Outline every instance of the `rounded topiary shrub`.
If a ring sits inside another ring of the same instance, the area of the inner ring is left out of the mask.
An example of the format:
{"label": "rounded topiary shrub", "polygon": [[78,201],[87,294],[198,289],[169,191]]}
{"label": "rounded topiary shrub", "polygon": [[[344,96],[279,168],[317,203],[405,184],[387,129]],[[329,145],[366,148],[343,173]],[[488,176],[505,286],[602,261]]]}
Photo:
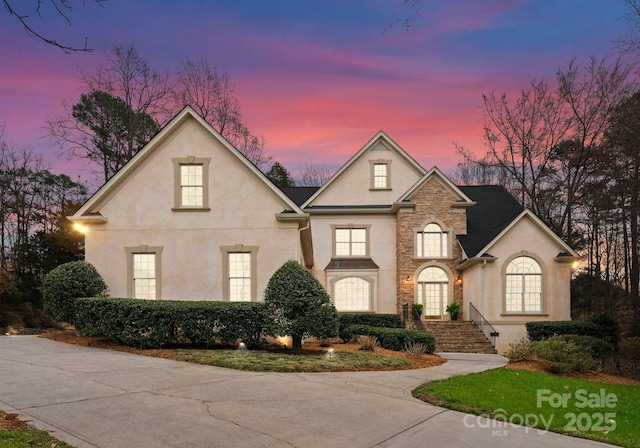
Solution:
{"label": "rounded topiary shrub", "polygon": [[297,261],[289,260],[274,273],[269,282],[265,291],[265,303],[272,320],[269,331],[272,336],[278,336],[291,335],[294,353],[300,353],[304,337],[312,336],[320,338],[337,336],[338,330],[338,315],[335,307],[331,304],[329,295],[317,279],[303,266]]}
{"label": "rounded topiary shrub", "polygon": [[84,261],[77,261],[63,264],[55,268],[45,277],[42,287],[42,292],[45,312],[55,320],[73,323],[75,299],[83,297],[90,297],[105,296],[107,291],[106,283],[93,265]]}

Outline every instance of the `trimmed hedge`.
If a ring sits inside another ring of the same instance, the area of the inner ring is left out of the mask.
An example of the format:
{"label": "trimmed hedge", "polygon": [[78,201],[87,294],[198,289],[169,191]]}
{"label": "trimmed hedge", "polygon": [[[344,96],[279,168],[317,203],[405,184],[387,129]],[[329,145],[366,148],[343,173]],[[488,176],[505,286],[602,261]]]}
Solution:
{"label": "trimmed hedge", "polygon": [[535,341],[541,341],[559,335],[570,335],[568,334],[590,336],[599,331],[598,325],[584,320],[576,320],[574,321],[546,321],[530,322],[526,323],[527,332],[530,340]]}
{"label": "trimmed hedge", "polygon": [[432,354],[435,350],[435,338],[430,334],[425,332],[414,330],[410,330],[398,328],[386,328],[363,325],[352,325],[346,329],[352,334],[376,336],[383,348],[398,351],[404,350],[405,344],[410,342],[421,343],[427,347],[427,353]]}
{"label": "trimmed hedge", "polygon": [[605,341],[613,345],[616,350],[620,341],[620,329],[617,320],[607,313],[597,313],[586,318],[572,321],[550,321],[528,322],[526,326],[529,339],[533,341],[541,341],[559,335],[578,335],[594,337]]}
{"label": "trimmed hedge", "polygon": [[173,345],[188,343],[199,346],[211,347],[219,341],[224,344],[233,344],[240,338],[248,347],[256,347],[262,343],[263,333],[268,323],[267,310],[263,303],[247,302],[235,302],[151,301],[131,299],[82,298],[77,300],[75,317],[77,329],[87,336],[108,336],[116,342],[140,348],[160,348]]}
{"label": "trimmed hedge", "polygon": [[402,323],[400,315],[395,314],[347,313],[339,313],[339,337],[346,341],[350,340],[353,334],[347,331],[350,326],[357,325],[365,325],[374,327],[393,328],[402,328]]}

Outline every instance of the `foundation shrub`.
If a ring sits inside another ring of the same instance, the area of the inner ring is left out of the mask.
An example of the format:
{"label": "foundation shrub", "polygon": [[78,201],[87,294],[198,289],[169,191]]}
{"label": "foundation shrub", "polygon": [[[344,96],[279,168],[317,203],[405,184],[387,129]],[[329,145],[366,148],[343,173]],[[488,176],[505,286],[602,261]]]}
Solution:
{"label": "foundation shrub", "polygon": [[367,335],[376,336],[380,343],[381,347],[392,350],[398,351],[402,351],[407,343],[421,343],[425,345],[428,353],[432,354],[435,350],[435,338],[430,334],[425,332],[414,330],[410,330],[398,328],[386,328],[363,325],[352,325],[346,330],[353,335]]}
{"label": "foundation shrub", "polygon": [[42,286],[42,293],[45,313],[57,321],[73,323],[76,299],[83,297],[105,296],[107,292],[107,286],[101,276],[93,265],[84,261],[76,261],[63,264],[50,271],[44,278]]}
{"label": "foundation shrub", "polygon": [[348,331],[348,328],[353,325],[364,325],[376,327],[391,328],[401,328],[402,324],[401,317],[396,314],[382,314],[360,313],[339,313],[339,337],[343,339],[343,341],[349,341],[353,335],[353,334]]}
{"label": "foundation shrub", "polygon": [[265,304],[252,302],[247,303],[175,301],[151,301],[131,299],[83,298],[77,300],[75,320],[77,329],[87,336],[107,336],[120,343],[141,348],[158,348],[187,343],[197,346],[211,347],[219,343],[230,345],[240,339],[249,347],[256,347],[262,343],[264,331],[267,324],[267,314]]}
{"label": "foundation shrub", "polygon": [[569,335],[588,336],[602,340],[612,345],[615,351],[617,351],[621,338],[619,322],[611,314],[604,312],[599,312],[582,319],[571,321],[548,321],[530,322],[526,324],[527,332],[530,340],[535,341],[539,341],[559,335]]}

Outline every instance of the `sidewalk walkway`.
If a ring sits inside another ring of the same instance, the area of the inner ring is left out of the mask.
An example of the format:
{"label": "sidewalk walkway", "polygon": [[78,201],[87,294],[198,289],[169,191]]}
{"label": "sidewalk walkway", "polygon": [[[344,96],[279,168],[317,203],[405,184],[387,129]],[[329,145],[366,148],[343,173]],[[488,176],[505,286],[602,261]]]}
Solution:
{"label": "sidewalk walkway", "polygon": [[505,359],[496,355],[443,354],[449,361],[443,365],[426,369],[384,372],[297,374],[245,372],[70,345],[30,336],[0,336],[0,410],[17,413],[40,429],[52,431],[53,435],[79,448],[212,447],[425,447],[429,446],[476,447],[602,447],[607,445],[526,428],[509,428],[507,433],[498,433],[487,420],[440,408],[413,399],[409,391],[423,382],[498,367],[505,363]]}

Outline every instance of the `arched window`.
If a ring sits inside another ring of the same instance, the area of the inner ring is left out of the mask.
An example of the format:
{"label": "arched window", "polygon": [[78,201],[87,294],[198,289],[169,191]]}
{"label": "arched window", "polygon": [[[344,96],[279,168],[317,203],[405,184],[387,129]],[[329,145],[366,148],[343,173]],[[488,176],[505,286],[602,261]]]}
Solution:
{"label": "arched window", "polygon": [[334,305],[338,311],[371,311],[371,291],[370,282],[358,277],[347,277],[336,281],[333,286],[333,299]]}
{"label": "arched window", "polygon": [[437,258],[446,257],[449,255],[448,238],[448,234],[444,232],[441,226],[435,223],[429,223],[424,227],[423,231],[417,232],[416,239],[416,256],[425,258],[430,257]]}
{"label": "arched window", "polygon": [[418,276],[418,303],[423,304],[424,315],[429,317],[442,317],[448,301],[449,289],[449,279],[445,271],[438,267],[433,266],[423,269]]}
{"label": "arched window", "polygon": [[525,256],[521,256],[513,259],[508,265],[506,269],[506,291],[505,312],[542,312],[542,272],[540,264],[533,258]]}

